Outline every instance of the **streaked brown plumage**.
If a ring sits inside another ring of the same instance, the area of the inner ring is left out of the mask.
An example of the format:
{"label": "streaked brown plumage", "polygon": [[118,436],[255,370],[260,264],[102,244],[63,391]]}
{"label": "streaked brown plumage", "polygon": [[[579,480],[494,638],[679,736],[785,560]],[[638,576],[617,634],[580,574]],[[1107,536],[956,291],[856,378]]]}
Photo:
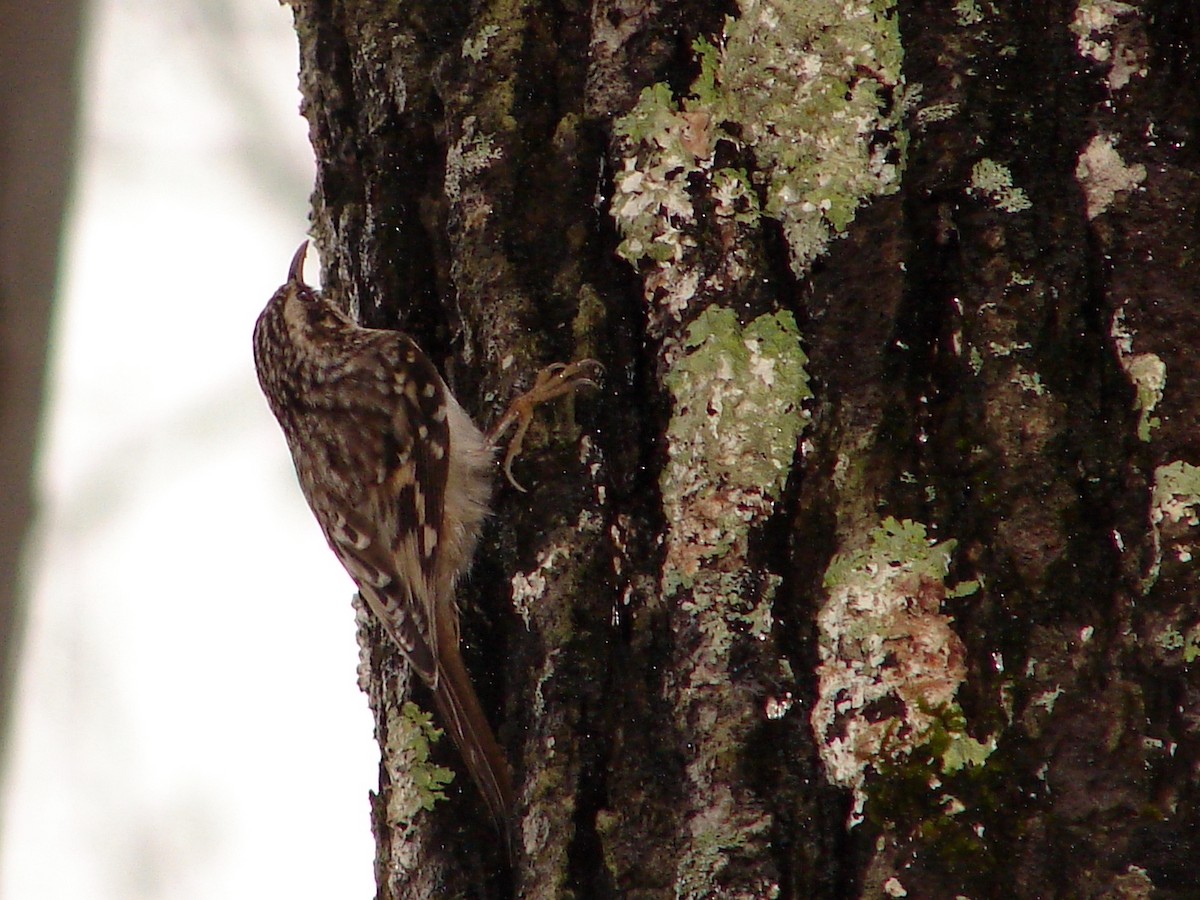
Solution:
{"label": "streaked brown plumage", "polygon": [[286,438],[304,495],[333,550],[390,636],[432,691],[441,725],[449,731],[495,820],[507,834],[513,799],[509,767],[481,708],[460,653],[455,583],[470,565],[490,497],[495,441],[514,422],[520,424],[503,463],[507,474],[535,405],[593,382],[600,365],[590,360],[543,370],[533,390],[519,398],[487,437],[474,425],[423,352],[402,332],[364,328],[302,280],[307,241],[294,256],[286,283],[271,297],[254,330],[254,353],[260,384]]}

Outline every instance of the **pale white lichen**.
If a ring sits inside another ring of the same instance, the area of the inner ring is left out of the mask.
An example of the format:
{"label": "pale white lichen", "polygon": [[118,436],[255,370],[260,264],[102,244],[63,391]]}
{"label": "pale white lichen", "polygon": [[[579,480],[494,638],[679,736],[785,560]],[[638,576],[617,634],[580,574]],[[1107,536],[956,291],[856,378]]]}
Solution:
{"label": "pale white lichen", "polygon": [[1132,355],[1121,360],[1122,366],[1136,388],[1135,405],[1139,412],[1139,421],[1137,431],[1139,439],[1149,442],[1151,430],[1161,424],[1160,418],[1151,414],[1163,397],[1166,383],[1166,366],[1162,359],[1152,352]]}
{"label": "pale white lichen", "polygon": [[453,202],[460,198],[463,184],[501,158],[502,154],[491,136],[478,130],[478,119],[474,116],[468,116],[463,120],[461,137],[451,145],[447,153],[446,172],[444,179],[444,188],[447,199]]}
{"label": "pale white lichen", "polygon": [[1112,0],[1080,0],[1069,28],[1077,37],[1077,49],[1080,54],[1099,62],[1107,61],[1111,56],[1111,47],[1104,37],[1114,29],[1120,17],[1136,14],[1137,8],[1129,4]]}
{"label": "pale white lichen", "polygon": [[484,27],[472,36],[463,40],[462,51],[463,56],[476,62],[480,62],[486,57],[489,44],[494,37],[500,33],[500,29],[495,23]]}
{"label": "pale white lichen", "polygon": [[973,166],[970,185],[968,189],[971,193],[985,197],[1002,210],[1012,213],[1020,212],[1030,208],[1033,205],[1023,190],[1014,185],[1011,171],[1005,166],[988,157],[979,161]]}
{"label": "pale white lichen", "polygon": [[810,716],[827,776],[835,784],[852,789],[855,801],[849,824],[862,821],[868,773],[899,763],[936,736],[949,737],[950,754],[942,759],[944,772],[983,761],[992,746],[971,741],[955,705],[955,696],[966,675],[964,646],[941,607],[948,596],[968,594],[979,586],[969,582],[948,593],[945,581],[956,542],[929,540],[923,524],[889,518],[870,533],[866,547],[837,554],[825,572],[826,599],[818,614],[818,697]]}
{"label": "pale white lichen", "polygon": [[1052,713],[1057,701],[1062,695],[1065,692],[1061,685],[1056,685],[1055,688],[1046,690],[1035,696],[1032,700],[1032,705],[1044,708],[1048,713]]}
{"label": "pale white lichen", "polygon": [[[713,179],[713,137],[707,116],[679,110],[666,84],[657,84],[644,89],[634,109],[615,124],[616,133],[626,139],[630,151],[615,179],[610,212],[623,238],[616,252],[643,270],[643,293],[651,307],[651,333],[669,331],[668,322],[680,320],[705,280],[706,289],[719,290],[741,278],[744,267],[737,248],[725,258],[723,270],[706,278],[702,263],[692,257],[696,242],[690,231],[696,220],[689,179],[693,175]],[[728,202],[717,209],[718,218],[729,209]],[[733,199],[726,189],[723,200]]]}
{"label": "pale white lichen", "polygon": [[352,604],[355,614],[355,621],[358,638],[358,663],[356,669],[357,685],[360,691],[370,699],[372,695],[371,687],[374,677],[372,662],[373,647],[366,637],[369,626],[377,620],[369,608],[361,593],[356,591],[352,597]]}
{"label": "pale white lichen", "polygon": [[1128,167],[1115,148],[1116,138],[1111,135],[1096,134],[1079,154],[1075,171],[1076,178],[1085,194],[1088,220],[1093,219],[1111,206],[1117,193],[1135,190],[1145,179],[1148,172],[1141,163]]}
{"label": "pale white lichen", "polygon": [[915,115],[915,124],[920,128],[924,128],[931,124],[948,120],[958,114],[960,110],[960,104],[953,102],[944,102],[926,106],[919,109]]}
{"label": "pale white lichen", "polygon": [[1122,369],[1135,387],[1135,408],[1139,413],[1137,433],[1140,440],[1148,442],[1151,438],[1151,431],[1161,425],[1160,419],[1153,414],[1163,397],[1167,380],[1166,363],[1155,353],[1133,353],[1133,334],[1125,322],[1125,310],[1124,305],[1114,314],[1110,330]]}
{"label": "pale white lichen", "polygon": [[998,342],[991,341],[988,346],[992,355],[999,357],[1008,357],[1019,352],[1032,349],[1032,344],[1029,342],[1020,342],[1012,341],[1002,344]]}
{"label": "pale white lichen", "polygon": [[1142,51],[1137,48],[1145,43],[1128,41],[1121,28],[1121,20],[1127,20],[1140,15],[1138,7],[1115,0],[1080,0],[1069,28],[1076,36],[1077,48],[1080,55],[1106,67],[1106,81],[1110,89],[1117,90],[1124,87],[1134,75],[1144,76],[1147,71]]}
{"label": "pale white lichen", "polygon": [[768,720],[778,720],[783,718],[790,710],[794,702],[794,698],[791,692],[786,692],[780,697],[769,696],[764,705],[764,711]]}
{"label": "pale white lichen", "polygon": [[1149,876],[1147,869],[1130,863],[1124,873],[1113,880],[1113,890],[1105,896],[1125,900],[1148,900],[1156,894],[1156,886]]}
{"label": "pale white lichen", "polygon": [[[541,858],[550,844],[552,835],[559,822],[560,809],[556,807],[549,810],[536,803],[530,803],[520,819],[521,843],[526,856],[532,859]],[[566,792],[567,802],[571,802],[574,795],[570,792]],[[560,804],[563,799],[561,795],[557,799]],[[553,819],[551,813],[555,814]]]}
{"label": "pale white lichen", "polygon": [[527,628],[531,628],[531,608],[544,598],[549,582],[547,576],[552,574],[559,562],[570,555],[569,548],[562,546],[553,546],[539,551],[534,569],[529,572],[515,572],[510,581],[510,594],[513,607]]}

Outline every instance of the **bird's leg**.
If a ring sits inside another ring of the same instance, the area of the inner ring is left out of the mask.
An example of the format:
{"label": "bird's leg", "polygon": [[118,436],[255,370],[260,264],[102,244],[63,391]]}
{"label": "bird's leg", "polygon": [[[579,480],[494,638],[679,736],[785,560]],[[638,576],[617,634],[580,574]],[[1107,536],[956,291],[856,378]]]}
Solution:
{"label": "bird's leg", "polygon": [[535,407],[543,403],[571,393],[584,386],[599,387],[597,380],[605,369],[597,360],[586,359],[569,364],[555,363],[541,370],[537,375],[533,387],[513,400],[505,414],[487,431],[486,440],[489,446],[494,446],[509,428],[515,423],[516,430],[508,445],[503,462],[503,470],[510,483],[520,491],[526,491],[516,480],[511,471],[511,463],[521,452],[525,435],[532,420]]}

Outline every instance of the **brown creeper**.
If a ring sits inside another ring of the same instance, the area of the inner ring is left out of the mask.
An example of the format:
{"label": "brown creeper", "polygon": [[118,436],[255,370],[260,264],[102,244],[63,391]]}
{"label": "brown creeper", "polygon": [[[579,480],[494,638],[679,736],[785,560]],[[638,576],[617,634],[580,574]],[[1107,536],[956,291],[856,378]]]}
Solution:
{"label": "brown creeper", "polygon": [[542,371],[533,390],[519,398],[487,437],[471,421],[427,357],[407,335],[396,331],[364,328],[302,280],[307,241],[295,253],[286,282],[267,303],[254,329],[254,356],[260,384],[286,438],[303,492],[329,544],[379,621],[432,692],[442,725],[451,734],[494,819],[505,829],[513,802],[508,764],[483,713],[460,654],[458,610],[454,598],[455,582],[469,567],[490,499],[494,443],[513,422],[520,423],[503,465],[507,474],[535,405],[590,383],[600,364],[590,360]]}

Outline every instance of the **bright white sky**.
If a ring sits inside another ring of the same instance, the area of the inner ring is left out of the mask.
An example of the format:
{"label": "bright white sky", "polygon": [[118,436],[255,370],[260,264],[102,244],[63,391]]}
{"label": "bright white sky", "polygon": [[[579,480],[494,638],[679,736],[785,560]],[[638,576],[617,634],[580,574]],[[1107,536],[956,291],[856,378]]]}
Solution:
{"label": "bright white sky", "polygon": [[368,793],[376,784],[377,753],[365,699],[357,690],[352,589],[303,505],[281,436],[257,389],[250,351],[251,328],[305,232],[313,165],[296,88],[297,51],[289,9],[267,0],[96,0],[83,69],[82,140],[52,357],[51,400],[41,459],[42,522],[30,557],[31,611],[16,709],[17,729],[0,837],[0,895],[9,900],[189,900],[193,898],[364,898],[374,895]]}

